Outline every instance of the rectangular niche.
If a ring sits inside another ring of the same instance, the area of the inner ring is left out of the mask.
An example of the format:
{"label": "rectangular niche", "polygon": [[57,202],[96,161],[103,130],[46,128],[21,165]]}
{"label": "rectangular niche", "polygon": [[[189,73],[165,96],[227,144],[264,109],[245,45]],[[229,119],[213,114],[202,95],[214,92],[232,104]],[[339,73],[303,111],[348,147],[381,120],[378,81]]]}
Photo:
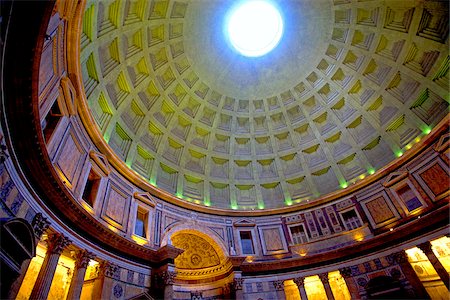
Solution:
{"label": "rectangular niche", "polygon": [[385,191],[381,191],[381,192],[374,194],[368,198],[361,201],[361,205],[373,228],[379,228],[400,219],[400,215],[395,208],[394,205],[388,196]]}
{"label": "rectangular niche", "polygon": [[391,188],[396,199],[397,199],[404,211],[407,215],[417,213],[427,206],[426,202],[422,198],[411,182],[407,178],[393,186]]}
{"label": "rectangular niche", "polygon": [[128,231],[127,230],[127,226],[129,214],[131,195],[124,189],[115,182],[110,180],[107,185],[101,214],[101,218],[114,227],[124,232]]}
{"label": "rectangular niche", "polygon": [[421,167],[417,172],[413,174],[416,179],[427,194],[433,201],[438,201],[446,197],[450,194],[450,190],[448,188],[448,183],[450,182],[450,178],[449,174],[448,167],[441,159],[437,158],[435,162],[424,162]]}
{"label": "rectangular niche", "polygon": [[262,243],[261,243],[264,256],[265,255],[280,254],[288,252],[288,248],[284,234],[281,225],[272,225],[270,226],[258,226],[259,235],[262,239]]}

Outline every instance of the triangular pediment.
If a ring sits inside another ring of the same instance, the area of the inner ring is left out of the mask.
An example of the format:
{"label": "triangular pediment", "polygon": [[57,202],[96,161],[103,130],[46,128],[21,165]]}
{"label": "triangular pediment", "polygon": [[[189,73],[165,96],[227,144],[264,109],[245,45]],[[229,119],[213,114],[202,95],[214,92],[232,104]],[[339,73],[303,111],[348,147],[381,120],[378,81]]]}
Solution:
{"label": "triangular pediment", "polygon": [[399,172],[394,172],[388,175],[384,183],[383,182],[383,186],[387,187],[391,186],[396,183],[402,180],[408,176],[408,172],[406,171],[397,171]]}
{"label": "triangular pediment", "polygon": [[63,77],[60,81],[61,87],[63,92],[63,96],[66,108],[67,108],[67,113],[70,115],[75,115],[76,113],[76,92],[71,80],[67,77]]}
{"label": "triangular pediment", "polygon": [[111,171],[111,167],[106,157],[102,154],[93,150],[92,149],[89,153],[89,155],[91,159],[100,169],[104,174],[104,176],[108,176]]}
{"label": "triangular pediment", "polygon": [[442,135],[439,140],[437,144],[435,146],[435,150],[439,152],[443,152],[445,150],[449,148],[450,140],[450,133],[445,133],[447,134]]}
{"label": "triangular pediment", "polygon": [[156,202],[149,193],[141,192],[135,192],[133,195],[134,198],[152,207],[154,207],[156,206]]}
{"label": "triangular pediment", "polygon": [[238,227],[254,227],[256,225],[254,221],[250,219],[242,219],[233,223],[233,226]]}

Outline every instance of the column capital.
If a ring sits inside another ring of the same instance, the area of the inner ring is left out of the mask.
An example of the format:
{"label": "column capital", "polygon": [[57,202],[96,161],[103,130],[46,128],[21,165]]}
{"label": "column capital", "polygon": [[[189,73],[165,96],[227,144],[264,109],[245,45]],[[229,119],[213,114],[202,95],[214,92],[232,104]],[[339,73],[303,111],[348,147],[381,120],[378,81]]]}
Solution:
{"label": "column capital", "polygon": [[416,246],[420,249],[421,250],[427,255],[433,252],[431,243],[428,241],[423,243],[422,243]]}
{"label": "column capital", "polygon": [[233,287],[235,291],[238,290],[242,290],[242,287],[244,279],[242,278],[234,278],[233,281]]}
{"label": "column capital", "polygon": [[339,270],[339,271],[342,277],[345,278],[351,278],[352,276],[352,269],[349,267],[344,267],[340,269]]}
{"label": "column capital", "polygon": [[407,263],[408,261],[408,257],[405,251],[401,250],[401,251],[396,252],[389,255],[392,260],[393,261],[399,264]]}
{"label": "column capital", "polygon": [[329,282],[328,273],[320,273],[322,274],[318,274],[318,275],[320,279],[323,284],[329,284]]}
{"label": "column capital", "polygon": [[294,283],[298,286],[296,287],[300,287],[304,286],[304,282],[305,278],[303,277],[298,277],[293,279]]}
{"label": "column capital", "polygon": [[48,244],[48,252],[54,254],[61,254],[64,249],[71,244],[71,240],[66,237],[62,234],[56,233],[55,234],[51,234],[48,238],[47,242]]}
{"label": "column capital", "polygon": [[120,279],[120,268],[116,265],[107,261],[102,261],[96,266],[96,270],[97,276],[101,277],[102,276],[109,277],[115,279]]}
{"label": "column capital", "polygon": [[38,239],[40,239],[43,233],[49,228],[50,224],[50,222],[39,212],[40,213],[36,213],[32,220],[31,224],[33,228],[35,235]]}
{"label": "column capital", "polygon": [[169,271],[165,270],[167,271],[163,271],[160,276],[161,276],[162,280],[165,286],[166,285],[173,285],[175,282],[176,273],[173,271]]}
{"label": "column capital", "polygon": [[275,280],[277,281],[272,281],[273,284],[276,291],[280,291],[284,290],[284,281],[282,280]]}
{"label": "column capital", "polygon": [[95,254],[86,250],[80,250],[75,253],[74,257],[76,261],[75,262],[75,267],[76,269],[83,268],[87,268],[87,266],[90,260],[95,258]]}

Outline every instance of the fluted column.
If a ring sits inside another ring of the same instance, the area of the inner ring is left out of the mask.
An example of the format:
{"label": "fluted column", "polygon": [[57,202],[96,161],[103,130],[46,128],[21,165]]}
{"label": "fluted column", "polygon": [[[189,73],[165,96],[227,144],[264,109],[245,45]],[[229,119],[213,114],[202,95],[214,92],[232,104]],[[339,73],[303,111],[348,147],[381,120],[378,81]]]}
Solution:
{"label": "fluted column", "polygon": [[81,294],[82,289],[87,266],[90,260],[95,258],[94,254],[85,250],[81,250],[76,253],[75,258],[76,259],[74,272],[69,289],[67,299],[69,300],[74,299],[79,299]]}
{"label": "fluted column", "polygon": [[308,299],[304,285],[304,282],[305,278],[303,277],[298,277],[293,279],[294,282],[297,286],[300,294],[301,300],[308,300]]}
{"label": "fluted column", "polygon": [[284,288],[284,281],[282,280],[277,280],[272,282],[276,291],[277,299],[280,300],[285,300],[286,298]]}
{"label": "fluted column", "polygon": [[399,251],[390,255],[393,261],[397,263],[400,267],[404,275],[414,289],[416,293],[418,298],[423,299],[431,299],[416,273],[410,263],[409,263],[407,254],[403,251]]}
{"label": "fluted column", "polygon": [[357,286],[354,280],[353,280],[351,268],[349,267],[345,267],[340,269],[339,270],[339,271],[345,282],[350,294],[351,298],[352,299],[356,299],[360,298],[359,291]]}
{"label": "fluted column", "polygon": [[428,241],[426,242],[418,245],[417,247],[424,252],[428,259],[431,263],[442,281],[443,281],[447,288],[448,289],[450,290],[450,278],[448,272],[447,272],[442,264],[437,257],[432,249],[432,244]]}
{"label": "fluted column", "polygon": [[318,275],[320,279],[323,284],[326,294],[328,300],[334,300],[334,296],[331,289],[329,282],[328,273],[323,273]]}
{"label": "fluted column", "polygon": [[53,234],[49,236],[48,243],[48,247],[47,252],[42,265],[31,294],[30,299],[47,299],[59,258],[64,248],[65,248],[72,242],[61,234]]}

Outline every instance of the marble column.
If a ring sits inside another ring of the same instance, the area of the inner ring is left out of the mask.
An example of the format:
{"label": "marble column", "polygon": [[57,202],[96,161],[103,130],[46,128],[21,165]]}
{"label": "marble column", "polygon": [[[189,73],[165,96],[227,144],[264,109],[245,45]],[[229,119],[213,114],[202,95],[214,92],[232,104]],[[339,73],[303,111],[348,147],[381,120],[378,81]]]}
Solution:
{"label": "marble column", "polygon": [[95,258],[94,254],[85,250],[80,250],[75,255],[76,262],[75,260],[75,267],[68,293],[67,298],[69,300],[74,299],[79,299],[81,294],[82,289],[87,266],[90,260]]}
{"label": "marble column", "polygon": [[164,283],[164,299],[173,299],[174,297],[174,291],[173,286],[175,282],[175,278],[176,274],[174,270],[166,270],[161,274],[163,285]]}
{"label": "marble column", "polygon": [[437,257],[432,249],[432,244],[428,241],[426,242],[418,245],[417,247],[424,252],[424,253],[433,266],[440,278],[449,290],[450,290],[450,278],[448,272],[447,272],[442,264]]}
{"label": "marble column", "polygon": [[414,289],[418,298],[423,299],[431,299],[423,285],[418,276],[409,262],[407,254],[403,251],[399,251],[390,255],[393,261],[397,263],[400,267],[404,275]]}
{"label": "marble column", "polygon": [[48,295],[61,253],[71,242],[68,238],[61,234],[51,234],[48,239],[48,246],[46,254],[44,260],[32,291],[29,299],[47,299]]}
{"label": "marble column", "polygon": [[334,296],[331,289],[329,282],[328,273],[322,273],[318,275],[320,279],[323,284],[326,294],[328,300],[334,300]]}
{"label": "marble column", "polygon": [[339,269],[339,271],[345,282],[348,290],[352,299],[356,299],[360,298],[360,296],[357,284],[355,282],[352,276],[352,272],[350,267],[346,267]]}
{"label": "marble column", "polygon": [[284,281],[282,280],[277,280],[272,282],[276,291],[277,299],[280,300],[285,300],[286,298],[284,288]]}
{"label": "marble column", "polygon": [[308,300],[308,299],[305,288],[304,283],[304,277],[298,277],[293,279],[294,282],[297,286],[300,294],[301,300]]}
{"label": "marble column", "polygon": [[243,278],[239,277],[233,279],[233,287],[234,295],[236,300],[242,300],[244,299],[243,290]]}
{"label": "marble column", "polygon": [[92,294],[92,299],[109,299],[113,296],[111,290],[112,290],[113,280],[120,280],[120,268],[116,265],[112,263],[105,261],[101,261],[96,267],[96,279],[94,280],[94,284]]}

